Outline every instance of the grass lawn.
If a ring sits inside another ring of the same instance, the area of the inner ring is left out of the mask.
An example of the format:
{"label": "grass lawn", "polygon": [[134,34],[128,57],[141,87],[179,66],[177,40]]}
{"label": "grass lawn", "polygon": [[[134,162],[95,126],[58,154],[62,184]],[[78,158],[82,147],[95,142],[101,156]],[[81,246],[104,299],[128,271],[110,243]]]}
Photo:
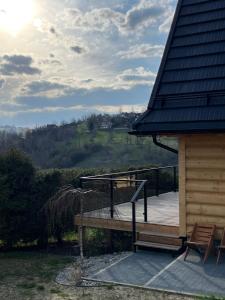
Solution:
{"label": "grass lawn", "polygon": [[192,299],[198,299],[193,297],[187,297],[176,295],[172,295],[135,288],[107,285],[109,286],[83,288],[79,287],[67,287],[56,284],[54,280],[58,271],[63,269],[66,266],[71,263],[72,259],[68,257],[35,253],[12,252],[14,253],[0,254],[0,300],[26,300],[30,299],[35,300],[60,300],[64,299],[79,300],[89,300],[93,299],[100,300],[110,300],[119,299],[140,300],[167,299],[171,300]]}

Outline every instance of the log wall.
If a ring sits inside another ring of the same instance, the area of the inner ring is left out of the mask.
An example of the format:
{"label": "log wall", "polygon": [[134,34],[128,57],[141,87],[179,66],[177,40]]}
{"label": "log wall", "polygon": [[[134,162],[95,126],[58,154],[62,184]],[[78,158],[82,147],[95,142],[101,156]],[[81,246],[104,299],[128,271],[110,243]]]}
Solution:
{"label": "log wall", "polygon": [[216,224],[218,228],[217,233],[218,238],[221,234],[222,230],[225,226],[225,134],[203,134],[201,135],[186,135],[179,137],[179,163],[180,173],[179,177],[180,203],[180,235],[183,236],[189,235],[195,222]]}

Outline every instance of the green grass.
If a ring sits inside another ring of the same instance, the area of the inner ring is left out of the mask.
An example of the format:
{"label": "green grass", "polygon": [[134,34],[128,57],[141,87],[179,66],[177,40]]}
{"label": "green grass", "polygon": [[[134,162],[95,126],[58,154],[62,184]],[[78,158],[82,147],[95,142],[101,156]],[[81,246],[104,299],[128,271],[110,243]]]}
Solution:
{"label": "green grass", "polygon": [[210,296],[200,296],[195,299],[197,300],[225,300],[225,298],[224,297]]}
{"label": "green grass", "polygon": [[[25,278],[29,280],[35,278],[41,282],[48,282],[52,279],[56,272],[62,268],[66,265],[72,262],[72,259],[69,257],[56,256],[52,255],[48,255],[36,253],[12,252],[13,253],[0,254],[0,262],[1,268],[0,283],[10,277],[14,277],[15,276],[21,278]],[[9,262],[6,264],[5,262]],[[11,266],[11,268],[8,267]]]}
{"label": "green grass", "polygon": [[[46,299],[45,295],[49,293],[49,284],[54,290],[54,281],[58,272],[63,269],[73,261],[71,257],[60,256],[28,252],[8,252],[10,253],[0,254],[0,270],[1,268],[0,277],[0,299],[7,299],[7,294],[10,289],[13,294],[13,299],[17,300],[42,299]],[[59,291],[61,299],[67,299],[67,294]]]}

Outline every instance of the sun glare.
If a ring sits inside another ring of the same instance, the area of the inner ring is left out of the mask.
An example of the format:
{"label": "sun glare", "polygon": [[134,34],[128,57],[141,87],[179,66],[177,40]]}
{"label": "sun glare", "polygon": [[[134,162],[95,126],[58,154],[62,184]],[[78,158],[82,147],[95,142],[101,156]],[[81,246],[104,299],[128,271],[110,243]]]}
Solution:
{"label": "sun glare", "polygon": [[3,30],[13,35],[15,35],[19,32],[27,25],[31,22],[34,16],[34,1],[32,0],[0,0],[0,30]]}

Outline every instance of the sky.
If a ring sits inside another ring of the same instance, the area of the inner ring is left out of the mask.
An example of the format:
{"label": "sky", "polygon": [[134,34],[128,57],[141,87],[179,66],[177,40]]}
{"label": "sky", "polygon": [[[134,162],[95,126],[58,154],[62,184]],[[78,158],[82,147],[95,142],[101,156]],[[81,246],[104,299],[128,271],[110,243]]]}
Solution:
{"label": "sky", "polygon": [[112,113],[136,111],[141,112],[146,109],[166,42],[177,0],[19,0],[0,0],[0,38],[1,42],[0,53],[0,125],[10,125],[28,127],[33,127],[53,123],[68,122],[88,115],[92,113]]}

